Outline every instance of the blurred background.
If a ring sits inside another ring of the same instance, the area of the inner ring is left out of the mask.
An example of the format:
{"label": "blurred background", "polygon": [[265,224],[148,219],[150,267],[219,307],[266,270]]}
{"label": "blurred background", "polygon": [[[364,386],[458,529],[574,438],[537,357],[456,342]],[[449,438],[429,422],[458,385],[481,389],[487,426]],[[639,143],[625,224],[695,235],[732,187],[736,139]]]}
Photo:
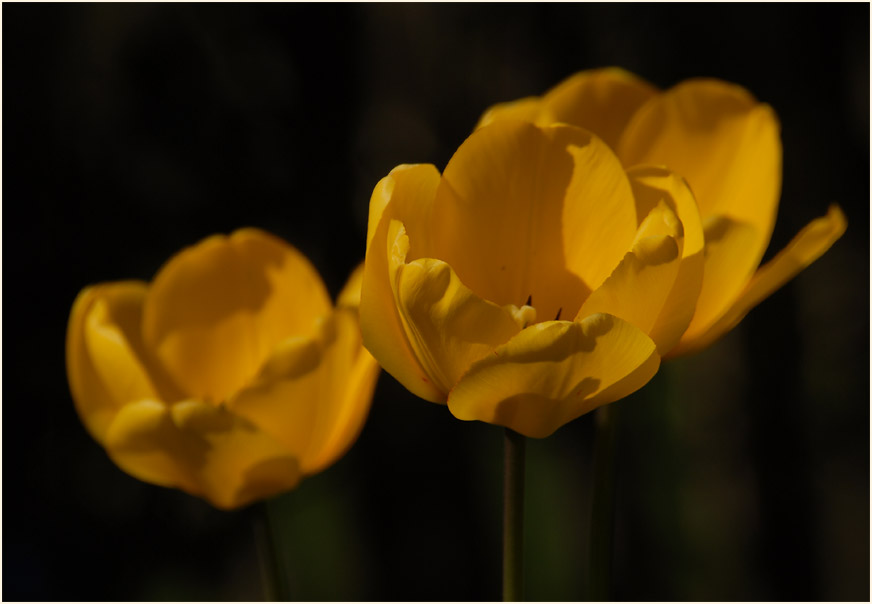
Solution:
{"label": "blurred background", "polygon": [[[344,4],[340,5],[8,4],[3,5],[3,463],[3,600],[261,600],[253,509],[223,513],[188,495],[138,482],[117,469],[79,423],[64,378],[64,337],[69,310],[78,290],[90,283],[128,278],[150,279],[168,256],[208,235],[250,225],[268,229],[293,243],[313,261],[335,296],[349,271],[363,258],[368,198],[376,182],[398,163],[428,162],[442,169],[489,104],[543,92],[579,69],[619,65],[664,88],[691,76],[713,76],[742,84],[778,111],[784,132],[783,198],[768,258],[836,200],[850,220],[848,232],[823,258],[751,313],[728,337],[700,355],[668,364],[647,388],[622,402],[618,437],[615,596],[631,600],[869,600],[869,587],[869,349],[869,5]],[[276,500],[293,595],[302,600],[495,600],[500,598],[502,430],[490,425],[456,421],[444,407],[416,399],[383,373],[368,422],[356,446],[338,464]],[[528,446],[526,573],[529,600],[580,600],[586,594],[593,421],[587,416]]]}

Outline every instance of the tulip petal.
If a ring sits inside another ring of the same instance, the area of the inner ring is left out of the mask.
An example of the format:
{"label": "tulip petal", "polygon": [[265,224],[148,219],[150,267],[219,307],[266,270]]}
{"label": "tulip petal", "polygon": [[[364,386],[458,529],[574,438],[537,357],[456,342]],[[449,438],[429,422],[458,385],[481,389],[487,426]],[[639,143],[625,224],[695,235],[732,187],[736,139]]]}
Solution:
{"label": "tulip petal", "polygon": [[236,392],[251,380],[278,343],[293,335],[308,335],[317,318],[331,312],[331,303],[319,275],[306,258],[295,249],[279,239],[257,229],[242,229],[229,236],[212,236],[172,257],[155,278],[145,304],[143,320],[144,340],[160,359],[179,385],[192,397],[217,404]]}
{"label": "tulip petal", "polygon": [[840,238],[847,228],[846,218],[838,206],[832,205],[826,216],[814,220],[801,230],[788,245],[771,260],[757,271],[733,305],[705,332],[683,338],[681,344],[671,356],[687,354],[707,347],[738,324],[747,313],[821,256]]}
{"label": "tulip petal", "polygon": [[[675,236],[661,234],[644,236],[637,241],[612,274],[586,301],[578,313],[576,320],[592,314],[607,312],[631,323],[649,336],[657,344],[659,354],[666,350],[663,346],[677,342],[676,334],[669,332],[662,334],[660,320],[678,275],[681,263],[680,249]],[[648,219],[661,220],[656,214],[672,213],[665,205],[649,214]]]}
{"label": "tulip petal", "polygon": [[229,509],[242,506],[254,500],[274,495],[295,486],[300,477],[297,460],[272,439],[246,421],[229,413],[225,408],[190,400],[170,405],[147,399],[124,406],[110,426],[106,436],[106,448],[115,463],[125,471],[137,478],[158,485],[179,488],[193,495],[205,498],[218,508]]}
{"label": "tulip petal", "polygon": [[343,455],[356,440],[362,429],[367,417],[380,369],[379,364],[362,345],[359,323],[356,313],[339,308],[335,316],[337,338],[329,353],[326,369],[327,390],[319,410],[319,421],[315,428],[310,446],[301,463],[302,471],[307,474],[314,474],[331,465]]}
{"label": "tulip petal", "polygon": [[495,105],[485,112],[477,127],[482,127],[498,119],[517,119],[534,122],[539,125],[544,126],[559,122],[583,128],[594,133],[614,150],[620,135],[638,108],[657,93],[657,89],[638,77],[620,68],[610,67],[583,71],[571,76],[553,88],[541,98],[531,97],[512,102]]}
{"label": "tulip petal", "polygon": [[378,365],[363,348],[355,312],[339,308],[332,316],[320,322],[317,336],[309,338],[294,337],[282,343],[267,363],[255,383],[228,401],[228,408],[234,413],[244,417],[273,438],[300,461],[300,469],[305,474],[316,473],[340,457],[356,439],[366,417],[378,372]]}
{"label": "tulip petal", "polygon": [[388,255],[392,246],[388,241],[388,230],[393,219],[398,218],[406,221],[418,231],[419,238],[425,245],[427,240],[427,219],[440,178],[438,171],[431,165],[398,166],[375,187],[370,204],[366,257],[360,301],[360,323],[364,345],[379,361],[382,367],[414,394],[426,400],[437,402],[444,401],[445,394],[435,387],[415,355],[406,335],[395,301],[391,277],[388,267]]}
{"label": "tulip petal", "polygon": [[681,252],[681,262],[671,290],[649,335],[658,344],[658,352],[662,355],[675,347],[692,320],[702,285],[704,265],[704,235],[697,205],[687,184],[681,177],[664,168],[651,166],[637,166],[628,171],[637,207],[637,216],[647,216],[659,203],[665,203],[674,211],[681,223],[682,236],[677,239]]}
{"label": "tulip petal", "polygon": [[[481,297],[502,306],[510,304],[520,306],[530,296],[540,318],[555,317],[559,309],[573,317],[586,296],[608,276],[631,245],[637,224],[634,204],[627,177],[617,158],[603,142],[581,129],[568,126],[539,127],[519,121],[499,120],[473,133],[456,152],[446,168],[431,215],[432,241],[431,254],[413,250],[409,258],[432,257],[447,261],[464,284]],[[416,246],[416,235],[409,229],[410,241]]]}
{"label": "tulip petal", "polygon": [[531,96],[513,101],[499,103],[492,106],[485,111],[475,128],[476,130],[486,126],[495,121],[504,119],[526,121],[548,126],[555,120],[548,120],[544,113],[545,109],[542,97]]}
{"label": "tulip petal", "polygon": [[355,310],[359,307],[361,291],[363,281],[364,265],[362,261],[354,270],[349,277],[337,298],[336,306]]}
{"label": "tulip petal", "polygon": [[645,163],[664,165],[686,178],[698,203],[703,220],[719,214],[753,228],[753,237],[744,242],[751,252],[733,260],[735,271],[750,276],[758,265],[768,244],[775,221],[781,186],[781,168],[782,154],[777,117],[768,105],[759,103],[742,87],[711,79],[695,79],[686,81],[651,99],[640,108],[626,129],[619,145],[619,155],[626,166]]}
{"label": "tulip petal", "polygon": [[67,332],[66,355],[68,379],[78,414],[93,437],[102,444],[109,425],[117,413],[126,403],[143,398],[167,398],[171,400],[178,392],[148,358],[141,341],[140,328],[142,309],[148,287],[144,282],[126,281],[99,285],[87,288],[80,293],[73,306]]}
{"label": "tulip petal", "polygon": [[458,419],[483,421],[508,427],[527,436],[541,438],[549,435],[564,424],[597,407],[628,395],[643,386],[657,371],[659,364],[654,342],[633,325],[610,315],[596,313],[579,322],[555,321],[536,324],[525,329],[485,358],[474,364],[450,394],[448,404],[450,410]]}
{"label": "tulip petal", "polygon": [[749,273],[749,257],[756,257],[754,246],[757,234],[755,229],[751,225],[723,216],[713,216],[704,221],[705,244],[703,280],[695,312],[690,324],[682,337],[682,342],[695,339],[708,330],[724,313],[731,306],[752,277],[755,266],[751,265]]}
{"label": "tulip petal", "polygon": [[389,240],[394,242],[389,262],[393,278],[395,299],[401,315],[408,339],[434,385],[447,394],[473,362],[485,356],[497,346],[507,341],[521,330],[511,312],[477,296],[463,284],[449,265],[443,261],[428,258],[406,263],[409,239],[401,222],[393,220],[389,232]]}

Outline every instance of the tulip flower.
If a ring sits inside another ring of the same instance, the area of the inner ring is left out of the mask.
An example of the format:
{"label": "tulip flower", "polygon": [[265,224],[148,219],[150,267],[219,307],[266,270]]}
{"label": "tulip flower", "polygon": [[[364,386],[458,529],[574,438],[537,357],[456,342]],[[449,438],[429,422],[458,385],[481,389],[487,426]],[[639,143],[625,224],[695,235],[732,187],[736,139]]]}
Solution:
{"label": "tulip flower", "polygon": [[205,499],[218,508],[230,509],[291,489],[304,476],[319,472],[337,460],[353,443],[365,422],[379,367],[362,346],[357,316],[362,267],[354,273],[333,307],[319,274],[301,253],[276,237],[255,229],[241,229],[228,236],[212,236],[170,258],[150,284],[136,280],[105,283],[83,289],[73,305],[67,333],[67,373],[76,409],[89,432],[122,470],[143,481],[182,490]]}
{"label": "tulip flower", "polygon": [[419,397],[446,405],[457,418],[499,424],[527,436],[544,437],[572,419],[637,390],[657,372],[661,356],[675,347],[691,320],[702,282],[703,232],[695,200],[683,180],[664,168],[643,166],[626,171],[608,145],[584,129],[566,125],[540,126],[517,120],[499,120],[474,132],[459,148],[441,175],[433,165],[400,165],[378,183],[371,198],[360,312],[364,344],[387,371]]}
{"label": "tulip flower", "polygon": [[622,69],[610,68],[578,72],[542,96],[492,106],[480,119],[479,128],[500,119],[523,119],[542,125],[558,122],[584,127],[606,140],[627,168],[641,164],[666,166],[686,179],[699,206],[705,234],[704,276],[693,319],[669,357],[687,354],[707,347],[735,326],[746,313],[828,250],[846,229],[846,219],[836,204],[830,207],[828,214],[809,223],[783,251],[763,266],[759,266],[771,237],[778,209],[782,171],[782,153],[777,116],[769,105],[759,102],[743,87],[713,79],[691,79],[663,92]]}

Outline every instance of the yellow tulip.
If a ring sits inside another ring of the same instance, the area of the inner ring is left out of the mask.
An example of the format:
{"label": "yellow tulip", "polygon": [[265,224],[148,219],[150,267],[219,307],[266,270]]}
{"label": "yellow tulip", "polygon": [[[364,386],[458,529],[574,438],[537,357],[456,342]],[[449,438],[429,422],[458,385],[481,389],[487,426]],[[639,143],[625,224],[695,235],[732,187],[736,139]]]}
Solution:
{"label": "yellow tulip", "polygon": [[301,253],[278,238],[256,229],[241,229],[228,236],[212,236],[170,258],[150,285],[139,280],[105,283],[83,289],[73,305],[67,332],[67,374],[77,412],[88,430],[121,469],[140,480],[201,496],[218,508],[231,509],[294,487],[303,476],[315,473],[335,462],[354,442],[366,418],[379,367],[362,346],[357,316],[362,266],[352,276],[333,307],[319,274]]}
{"label": "yellow tulip", "polygon": [[532,97],[493,106],[481,117],[479,128],[500,119],[523,119],[542,125],[560,122],[583,127],[599,135],[614,149],[625,167],[643,164],[667,166],[686,179],[698,203],[705,234],[705,264],[702,288],[692,321],[670,358],[705,348],[734,327],[746,313],[823,254],[844,233],[847,221],[838,206],[832,205],[826,215],[809,223],[784,250],[763,266],[759,267],[773,230],[781,190],[782,154],[777,116],[769,105],[757,102],[748,91],[736,85],[713,79],[689,79],[662,93],[636,76],[615,67],[576,73],[540,97]]}
{"label": "yellow tulip", "polygon": [[517,120],[500,120],[475,132],[461,145],[441,175],[433,165],[402,165],[377,184],[371,199],[360,311],[363,342],[383,367],[418,397],[445,404],[457,418],[500,424],[527,436],[543,437],[582,414],[637,390],[657,372],[661,356],[673,348],[690,322],[702,279],[703,232],[696,203],[682,179],[663,168],[640,167],[626,172],[608,145],[585,130],[568,125],[540,126]]}

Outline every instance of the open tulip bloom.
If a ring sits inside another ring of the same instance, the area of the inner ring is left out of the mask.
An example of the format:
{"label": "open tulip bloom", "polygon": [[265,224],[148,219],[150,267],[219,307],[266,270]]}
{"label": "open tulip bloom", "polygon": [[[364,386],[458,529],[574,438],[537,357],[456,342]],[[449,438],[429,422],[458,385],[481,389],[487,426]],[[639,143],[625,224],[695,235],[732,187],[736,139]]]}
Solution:
{"label": "open tulip bloom", "polygon": [[476,131],[461,145],[441,175],[432,165],[400,165],[377,185],[371,199],[360,316],[364,343],[385,369],[419,397],[446,404],[457,418],[500,424],[527,436],[544,437],[574,418],[637,390],[655,374],[661,359],[700,350],[728,331],[754,306],[823,253],[845,231],[845,218],[836,206],[806,227],[783,252],[758,269],[772,232],[780,193],[781,153],[777,119],[769,106],[757,103],[744,88],[714,80],[689,80],[663,93],[619,68],[578,73],[545,95],[496,106],[485,113]]}
{"label": "open tulip bloom", "polygon": [[[620,68],[577,73],[544,95],[497,105],[488,110],[441,174],[431,165],[400,165],[378,183],[371,198],[360,312],[363,342],[384,368],[418,397],[446,405],[458,419],[482,421],[507,427],[504,544],[504,598],[522,598],[521,551],[523,486],[523,441],[517,434],[543,438],[574,418],[638,390],[656,373],[661,360],[704,349],[737,324],[748,311],[826,251],[845,232],[846,220],[837,205],[805,227],[783,251],[759,268],[773,230],[781,187],[781,147],[778,122],[773,110],[740,87],[712,79],[688,80],[663,93]],[[591,542],[591,593],[594,599],[607,598],[610,513],[610,419],[604,414],[598,428]]]}
{"label": "open tulip bloom", "polygon": [[255,229],[242,229],[229,236],[212,236],[172,257],[151,282],[127,281],[100,284],[84,289],[73,304],[67,335],[67,366],[69,383],[79,416],[89,431],[121,469],[144,481],[181,490],[202,497],[221,509],[231,509],[293,488],[303,476],[316,473],[333,463],[352,445],[366,419],[379,365],[362,346],[357,315],[362,270],[356,270],[333,307],[319,275],[303,255],[276,237]]}

